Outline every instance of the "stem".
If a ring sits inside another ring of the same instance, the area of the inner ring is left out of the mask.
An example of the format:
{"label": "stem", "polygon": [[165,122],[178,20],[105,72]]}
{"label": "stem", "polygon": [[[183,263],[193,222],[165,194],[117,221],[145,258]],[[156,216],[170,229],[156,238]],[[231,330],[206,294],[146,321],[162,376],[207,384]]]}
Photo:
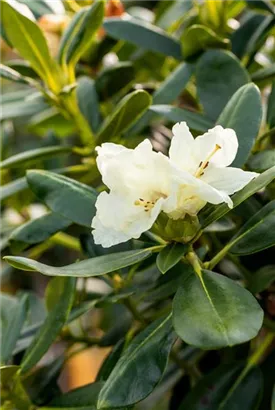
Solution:
{"label": "stem", "polygon": [[275,334],[269,333],[268,333],[265,338],[261,343],[260,345],[249,358],[247,363],[245,367],[233,385],[228,392],[225,398],[221,404],[219,408],[221,410],[234,392],[234,391],[252,368],[257,365],[261,361],[262,357],[275,338]]}
{"label": "stem", "polygon": [[137,307],[134,301],[131,297],[129,297],[124,300],[125,307],[126,306],[132,314],[135,319],[140,322],[144,325],[146,325],[148,324],[146,320],[142,315],[137,308]]}
{"label": "stem", "polygon": [[64,246],[64,247],[78,251],[81,251],[81,247],[78,239],[75,238],[70,235],[67,234],[62,232],[59,232],[51,237],[50,240],[52,243]]}
{"label": "stem", "polygon": [[205,268],[211,270],[222,260],[229,250],[234,243],[235,242],[230,242],[215,255],[209,262],[205,262],[204,265]]}

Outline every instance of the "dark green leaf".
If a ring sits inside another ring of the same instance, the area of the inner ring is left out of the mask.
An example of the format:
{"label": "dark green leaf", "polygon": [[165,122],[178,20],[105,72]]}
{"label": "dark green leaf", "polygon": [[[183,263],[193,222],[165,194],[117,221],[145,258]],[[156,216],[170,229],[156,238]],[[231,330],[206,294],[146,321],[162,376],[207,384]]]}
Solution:
{"label": "dark green leaf", "polygon": [[90,47],[94,40],[94,35],[100,27],[102,23],[104,15],[104,1],[98,0],[93,5],[82,9],[77,13],[74,16],[70,24],[65,31],[61,40],[58,59],[62,64],[75,65],[81,57]]}
{"label": "dark green leaf", "polygon": [[197,92],[206,114],[211,119],[216,120],[232,96],[240,87],[249,82],[249,77],[247,72],[241,65],[238,59],[234,55],[229,52],[218,50],[209,50],[203,54],[203,55],[199,60],[196,71],[197,87]]}
{"label": "dark green leaf", "polygon": [[9,296],[2,295],[1,298],[1,362],[6,363],[10,358],[15,347],[17,340],[19,339],[20,333],[27,316],[27,305],[28,299],[27,295],[22,296],[22,298],[17,302],[11,304]]}
{"label": "dark green leaf", "polygon": [[98,132],[97,138],[97,142],[100,143],[112,140],[113,137],[119,136],[141,117],[142,114],[147,110],[151,103],[151,96],[146,92],[142,90],[138,90],[131,93],[124,97],[120,102],[117,107],[110,116],[108,116]]}
{"label": "dark green leaf", "polygon": [[271,402],[272,406],[272,409],[270,410],[275,410],[275,386],[274,384],[272,398],[272,404]]}
{"label": "dark green leaf", "polygon": [[125,341],[126,340],[122,339],[115,345],[110,353],[104,361],[97,375],[96,381],[106,381],[110,375],[113,369],[117,363],[122,353],[124,348]]}
{"label": "dark green leaf", "polygon": [[214,31],[207,27],[199,24],[195,24],[183,31],[181,38],[182,53],[184,58],[188,59],[188,58],[196,56],[209,48],[229,48],[230,44],[229,40],[218,35]]}
{"label": "dark green leaf", "polygon": [[269,81],[274,79],[275,77],[275,64],[271,64],[271,65],[261,69],[253,73],[251,76],[252,81],[257,82],[255,83],[260,83],[264,81]]}
{"label": "dark green leaf", "polygon": [[75,124],[71,121],[67,119],[59,113],[57,109],[53,107],[45,109],[45,106],[41,111],[35,114],[28,122],[28,128],[33,132],[44,137],[51,130],[56,136],[61,137],[66,137],[73,133],[75,129]]}
{"label": "dark green leaf", "polygon": [[175,122],[186,121],[189,127],[196,130],[204,132],[213,127],[214,123],[203,115],[189,110],[176,107],[168,105],[153,105],[150,107],[150,111],[151,111],[165,117],[170,121]]}
{"label": "dark green leaf", "polygon": [[33,149],[19,153],[0,162],[0,169],[13,168],[20,167],[26,163],[34,162],[41,159],[49,158],[67,153],[71,151],[71,147],[61,146],[49,146],[49,147]]}
{"label": "dark green leaf", "polygon": [[235,159],[232,164],[234,167],[242,167],[246,161],[253,146],[259,131],[262,119],[262,112],[261,95],[259,89],[252,83],[242,87],[233,95],[217,120],[217,124],[219,124],[226,128],[230,128],[234,129],[237,135],[239,143],[239,148]]}
{"label": "dark green leaf", "polygon": [[104,28],[109,35],[119,40],[124,40],[134,44],[146,50],[154,51],[180,60],[182,57],[180,43],[174,38],[170,36],[164,31],[153,25],[144,21],[130,17],[128,20],[114,17],[105,19],[104,24]]}
{"label": "dark green leaf", "polygon": [[0,77],[7,79],[11,81],[25,84],[29,84],[31,83],[30,79],[27,78],[22,76],[21,74],[9,67],[2,64],[0,64]]}
{"label": "dark green leaf", "polygon": [[258,172],[262,172],[268,169],[274,165],[275,161],[275,149],[269,149],[271,150],[267,150],[259,152],[250,157],[248,161],[248,165],[251,170]]}
{"label": "dark green leaf", "polygon": [[[273,83],[271,92],[269,96],[268,103],[267,118],[267,122],[270,128],[271,128],[275,127],[275,80]],[[275,161],[274,162],[275,164]]]}
{"label": "dark green leaf", "polygon": [[182,257],[186,254],[188,250],[188,246],[179,243],[175,243],[167,246],[163,249],[161,251],[158,255],[156,261],[158,269],[164,274],[180,261]]}
{"label": "dark green leaf", "polygon": [[50,213],[21,225],[13,231],[9,237],[13,250],[19,251],[23,249],[29,245],[40,243],[46,240],[56,233],[66,228],[71,225],[71,221],[55,213]]}
{"label": "dark green leaf", "polygon": [[[234,208],[243,202],[248,198],[263,188],[271,182],[275,177],[275,166],[274,166],[253,180],[242,190],[232,196],[233,204]],[[200,213],[200,221],[203,228],[204,228],[216,220],[220,219],[223,216],[231,210],[226,204],[222,204],[217,206],[211,206],[207,208]]]}
{"label": "dark green leaf", "polygon": [[[160,380],[166,367],[171,347],[175,340],[174,334],[172,330],[171,315],[167,317],[160,319],[154,322],[134,338],[122,355],[104,385],[99,395],[97,408],[100,409],[129,406],[143,399],[150,394],[156,385]],[[133,390],[133,380],[138,380],[139,382]]]}
{"label": "dark green leaf", "polygon": [[245,255],[258,252],[262,250],[270,247],[275,245],[275,200],[266,205],[251,218],[250,218],[235,236],[233,237],[232,242],[233,246],[229,244],[231,253],[239,255]]}
{"label": "dark green leaf", "polygon": [[203,270],[200,278],[194,273],[184,278],[184,282],[177,292],[173,304],[173,320],[175,329],[178,335],[187,343],[203,349],[210,349],[231,346],[245,342],[256,336],[261,327],[263,319],[263,312],[256,300],[250,293],[232,280],[211,271]]}
{"label": "dark green leaf", "polygon": [[246,0],[247,5],[251,8],[258,10],[267,11],[265,12],[274,13],[275,11],[271,1],[269,0]]}
{"label": "dark green leaf", "polygon": [[93,80],[88,77],[83,77],[78,80],[77,94],[78,102],[80,110],[85,118],[89,124],[93,132],[96,132],[100,126],[101,120],[99,101],[94,80]]}
{"label": "dark green leaf", "polygon": [[30,187],[37,197],[42,201],[46,203],[51,210],[78,224],[89,227],[95,214],[95,203],[97,195],[96,191],[88,186],[67,177],[47,171],[37,170],[32,170],[27,172],[27,180]]}
{"label": "dark green leaf", "polygon": [[22,373],[24,373],[31,369],[42,357],[47,351],[56,338],[66,322],[74,300],[76,278],[63,278],[63,291],[60,298],[53,309],[49,313],[44,323],[36,335],[31,344],[25,353],[21,366]]}
{"label": "dark green leaf", "polygon": [[99,393],[102,388],[103,384],[102,382],[97,382],[95,383],[91,383],[70,391],[58,397],[53,399],[48,405],[48,407],[59,408],[70,407],[75,407],[80,409],[87,406],[91,410],[96,410],[96,405]]}
{"label": "dark green leaf", "polygon": [[61,276],[84,277],[89,277],[102,275],[132,265],[141,261],[151,255],[150,247],[149,249],[141,249],[123,252],[96,257],[91,259],[85,260],[61,267],[54,267],[43,264],[31,259],[22,257],[8,256],[4,257],[11,265],[19,269],[30,271],[37,271],[48,276]]}
{"label": "dark green leaf", "polygon": [[13,59],[6,62],[7,66],[19,73],[22,76],[26,77],[33,78],[37,79],[38,77],[37,73],[32,69],[29,63],[29,62],[17,59]]}
{"label": "dark green leaf", "polygon": [[42,32],[37,24],[36,24],[18,12],[5,1],[2,1],[2,7],[1,20],[5,30],[5,34],[7,35],[9,41],[18,51],[23,58],[29,61],[33,68],[39,75],[39,76],[45,80],[49,80],[50,79],[55,68],[54,62],[50,55],[47,44]]}
{"label": "dark green leaf", "polygon": [[97,78],[95,83],[96,89],[101,98],[105,100],[113,96],[133,81],[135,76],[135,72],[133,64],[130,62],[120,62],[116,64],[116,65],[104,68],[99,74]]}
{"label": "dark green leaf", "polygon": [[0,193],[1,201],[3,201],[11,196],[24,190],[28,188],[28,186],[27,181],[25,177],[23,177],[2,186],[0,190]]}
{"label": "dark green leaf", "polygon": [[249,281],[249,290],[253,293],[257,293],[261,292],[269,287],[275,280],[275,265],[268,265],[261,268],[251,276],[251,278]]}
{"label": "dark green leaf", "polygon": [[49,107],[42,96],[34,92],[32,96],[28,96],[24,99],[6,102],[2,101],[2,108],[0,116],[0,120],[11,119],[15,119],[19,117],[25,117],[33,115],[38,113],[44,110]]}

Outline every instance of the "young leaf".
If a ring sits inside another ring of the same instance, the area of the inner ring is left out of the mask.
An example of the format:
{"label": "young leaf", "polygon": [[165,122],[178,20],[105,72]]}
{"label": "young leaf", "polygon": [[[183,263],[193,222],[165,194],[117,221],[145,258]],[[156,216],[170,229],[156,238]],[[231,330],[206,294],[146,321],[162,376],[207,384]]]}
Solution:
{"label": "young leaf", "polygon": [[198,96],[206,114],[211,119],[216,120],[231,97],[240,87],[249,82],[249,77],[247,72],[241,65],[238,59],[234,55],[229,52],[220,50],[209,50],[203,54],[203,55],[199,60],[196,71],[197,87]]}
{"label": "young leaf", "polygon": [[[253,180],[242,190],[238,192],[232,196],[233,204],[233,208],[234,208],[243,202],[248,198],[263,188],[271,182],[275,177],[275,166],[274,166],[263,173],[259,176]],[[207,208],[200,213],[200,221],[203,228],[204,228],[216,220],[220,219],[223,216],[231,210],[226,204],[222,204],[217,206],[211,206]]]}
{"label": "young leaf", "polygon": [[157,27],[140,19],[136,19],[131,17],[128,20],[115,17],[105,19],[103,27],[109,35],[119,40],[124,40],[134,44],[146,50],[154,51],[181,60],[182,58],[180,43],[174,38],[170,36],[164,31]]}
{"label": "young leaf", "polygon": [[63,290],[60,297],[54,308],[50,311],[44,323],[36,335],[31,344],[25,353],[21,366],[22,373],[24,373],[31,369],[42,357],[47,351],[56,338],[66,322],[74,300],[76,278],[63,278]]}
{"label": "young leaf", "polygon": [[229,40],[225,38],[218,36],[214,31],[207,27],[199,24],[195,24],[183,31],[181,38],[181,44],[183,57],[186,59],[196,56],[200,53],[207,49],[212,48],[229,48],[230,44]]}
{"label": "young leaf", "polygon": [[259,131],[262,119],[262,112],[261,95],[259,89],[252,83],[243,86],[233,95],[217,120],[217,124],[219,124],[226,128],[230,128],[234,129],[238,137],[239,145],[237,156],[231,165],[235,167],[242,167],[246,161],[253,146]]}
{"label": "young leaf", "polygon": [[46,203],[51,210],[80,225],[90,227],[93,217],[95,214],[95,203],[97,195],[96,191],[86,185],[64,176],[62,176],[52,172],[39,170],[32,170],[27,172],[27,180],[30,187],[37,197],[42,201]]}
{"label": "young leaf", "polygon": [[163,249],[161,251],[158,255],[156,261],[158,269],[164,274],[165,273],[179,262],[182,257],[187,253],[188,249],[187,245],[184,245],[179,243],[175,243],[167,246]]}
{"label": "young leaf", "polygon": [[55,70],[55,65],[50,53],[45,39],[42,32],[37,24],[18,12],[5,1],[2,1],[2,8],[1,19],[7,36],[9,41],[18,51],[23,58],[29,61],[33,68],[39,75],[42,79],[51,81],[53,71]]}
{"label": "young leaf", "polygon": [[132,265],[141,261],[151,255],[150,247],[149,249],[140,249],[101,256],[85,260],[61,267],[56,267],[45,265],[34,260],[23,257],[10,256],[6,256],[5,260],[13,266],[21,270],[36,271],[48,276],[55,276],[90,277],[102,275]]}
{"label": "young leaf", "polygon": [[99,144],[105,141],[109,141],[113,138],[120,135],[129,128],[132,124],[138,120],[143,113],[147,110],[151,103],[151,96],[146,92],[142,90],[137,90],[125,96],[118,105],[116,109],[105,121],[98,132],[97,137],[97,143]]}
{"label": "young leaf", "polygon": [[51,146],[43,148],[38,148],[22,152],[12,156],[0,162],[0,169],[14,168],[23,166],[30,163],[30,162],[34,162],[38,160],[42,160],[51,157],[49,158],[71,152],[71,148],[67,146]]}
{"label": "young leaf", "polygon": [[71,65],[74,67],[83,54],[89,49],[94,39],[94,35],[101,25],[104,17],[104,1],[100,0],[96,0],[93,5],[81,9],[79,12],[75,14],[70,24],[65,31],[61,40],[59,52],[59,62],[62,64]]}
{"label": "young leaf", "polygon": [[[230,249],[230,253],[238,255],[245,255],[255,253],[268,248],[275,245],[275,199],[267,204],[251,218],[250,218],[240,230],[233,238],[232,241],[233,245]],[[227,245],[230,246],[230,243]]]}
{"label": "young leaf", "polygon": [[[174,334],[172,330],[171,315],[154,322],[134,338],[122,355],[105,383],[99,395],[97,406],[98,409],[112,408],[129,406],[140,401],[150,394],[156,385],[160,380],[166,367],[170,350],[175,340]],[[132,386],[133,380],[138,380],[138,383],[133,390]]]}
{"label": "young leaf", "polygon": [[232,280],[224,276],[204,269],[200,278],[194,273],[186,277],[182,285],[177,292],[173,304],[173,321],[175,330],[181,339],[187,343],[203,349],[210,349],[231,346],[245,342],[256,336],[261,327],[263,319],[263,312],[256,300],[250,293]]}
{"label": "young leaf", "polygon": [[162,116],[166,118],[170,121],[175,122],[186,121],[189,127],[195,130],[204,132],[213,127],[214,126],[214,122],[203,115],[189,110],[176,107],[168,105],[153,105],[150,107],[150,111],[151,111]]}

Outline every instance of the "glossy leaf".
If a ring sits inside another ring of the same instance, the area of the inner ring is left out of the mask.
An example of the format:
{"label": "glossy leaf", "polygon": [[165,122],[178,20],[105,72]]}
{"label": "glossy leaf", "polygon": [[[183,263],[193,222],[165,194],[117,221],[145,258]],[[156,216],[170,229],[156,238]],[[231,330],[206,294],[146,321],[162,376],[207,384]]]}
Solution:
{"label": "glossy leaf", "polygon": [[53,71],[54,63],[50,55],[46,41],[40,29],[36,24],[26,17],[18,12],[5,1],[2,4],[2,15],[1,19],[7,36],[9,41],[18,51],[22,57],[29,61],[35,71],[44,79],[48,79],[52,71]]}
{"label": "glossy leaf", "polygon": [[189,246],[178,243],[174,243],[174,244],[167,245],[158,255],[156,261],[158,269],[164,274],[165,273],[178,263],[181,259],[187,252],[188,251],[188,247]]}
{"label": "glossy leaf", "polygon": [[241,65],[238,59],[234,55],[229,52],[218,50],[209,50],[203,54],[198,63],[196,71],[197,87],[198,96],[206,114],[211,119],[216,120],[232,96],[240,87],[249,82],[249,77],[247,72]]}
{"label": "glossy leaf", "polygon": [[252,83],[242,87],[233,95],[217,120],[217,124],[219,124],[226,128],[230,128],[234,129],[238,137],[239,145],[237,155],[231,166],[242,167],[246,161],[253,146],[259,131],[262,119],[262,114],[261,95],[258,88]]}
{"label": "glossy leaf", "polygon": [[131,84],[135,77],[135,72],[133,64],[130,62],[120,62],[113,66],[106,67],[99,73],[96,79],[95,86],[98,93],[103,100],[105,100],[115,95],[125,87]]}
{"label": "glossy leaf", "polygon": [[261,268],[256,272],[251,275],[251,279],[249,281],[249,290],[253,293],[257,293],[261,292],[269,287],[275,280],[275,265],[268,265]]}
{"label": "glossy leaf", "polygon": [[15,347],[17,340],[19,339],[20,333],[27,316],[27,307],[28,299],[27,295],[22,296],[20,300],[17,302],[10,304],[9,297],[3,294],[1,297],[1,357],[1,363],[6,363],[10,358]]}
{"label": "glossy leaf", "polygon": [[151,103],[151,99],[150,95],[146,92],[142,90],[138,90],[131,93],[126,96],[121,100],[116,109],[110,116],[108,116],[98,132],[97,137],[97,143],[99,144],[105,141],[109,141],[113,138],[119,136],[141,117],[142,114],[147,110]]}
{"label": "glossy leaf", "polygon": [[61,267],[54,267],[43,264],[31,259],[13,256],[6,256],[5,260],[15,267],[19,269],[30,271],[37,271],[48,276],[61,276],[84,277],[89,277],[102,275],[132,265],[141,261],[151,255],[150,247],[149,249],[140,249],[101,256],[85,260]]}
{"label": "glossy leaf", "polygon": [[182,285],[177,292],[173,304],[173,321],[175,330],[181,339],[187,343],[203,349],[210,349],[231,346],[242,343],[251,339],[256,336],[261,327],[263,319],[263,312],[254,297],[246,290],[232,280],[224,276],[207,270],[203,270],[200,278],[194,273],[184,278]]}
{"label": "glossy leaf", "polygon": [[228,39],[221,37],[208,27],[199,24],[195,24],[185,30],[184,31],[181,37],[181,42],[183,58],[187,59],[196,56],[206,50],[210,48],[229,48],[230,43]]}
{"label": "glossy leaf", "polygon": [[123,339],[122,339],[114,346],[112,350],[106,358],[103,363],[97,375],[96,381],[106,381],[110,375],[113,369],[117,363],[123,351],[124,347],[125,340]]}
{"label": "glossy leaf", "polygon": [[98,0],[91,6],[81,8],[79,12],[75,14],[70,24],[65,31],[61,40],[58,58],[61,64],[73,65],[74,66],[85,52],[89,49],[94,39],[94,35],[101,25],[103,20],[104,12],[104,1]]}
{"label": "glossy leaf", "polygon": [[49,158],[71,152],[71,147],[61,146],[49,146],[51,147],[38,148],[22,152],[8,158],[0,162],[0,169],[3,169],[20,167],[31,162],[42,160],[51,157]]}
{"label": "glossy leaf", "polygon": [[251,218],[250,218],[235,236],[232,240],[233,245],[230,249],[231,253],[239,255],[245,255],[258,252],[262,250],[270,247],[275,245],[275,200],[270,202],[266,205]]}
{"label": "glossy leaf", "polygon": [[[157,320],[136,336],[123,353],[104,385],[99,395],[97,408],[100,409],[129,406],[143,399],[150,394],[158,382],[159,382],[166,367],[171,347],[175,340],[174,334],[172,330],[171,315],[167,317]],[[139,383],[135,385],[135,389],[132,389],[133,380],[139,380]]]}
{"label": "glossy leaf", "polygon": [[99,98],[96,89],[95,81],[87,77],[82,77],[78,80],[77,93],[77,97],[80,110],[90,126],[91,130],[96,133],[99,127],[101,122],[101,118],[99,102]]}
{"label": "glossy leaf", "polygon": [[[234,208],[243,202],[248,198],[263,188],[267,185],[274,180],[275,176],[275,166],[274,166],[253,180],[242,190],[238,192],[231,197],[233,201],[233,208]],[[223,216],[231,210],[226,204],[222,204],[217,206],[211,206],[204,210],[200,214],[200,221],[203,228],[204,228],[216,220],[220,219]]]}
{"label": "glossy leaf", "polygon": [[63,291],[60,298],[53,309],[49,313],[44,323],[36,335],[31,344],[25,353],[21,366],[22,373],[24,373],[31,369],[42,357],[47,351],[58,335],[67,320],[73,303],[75,291],[75,284],[76,282],[75,278],[63,278]]}
{"label": "glossy leaf", "polygon": [[130,17],[127,19],[123,19],[115,17],[105,19],[104,24],[104,28],[109,35],[114,38],[132,43],[146,50],[154,51],[180,60],[182,57],[180,43],[174,38],[170,36],[164,31],[153,25],[144,21]]}
{"label": "glossy leaf", "polygon": [[271,149],[269,150],[265,150],[257,153],[253,155],[249,158],[248,163],[249,168],[253,171],[260,172],[262,172],[268,169],[274,165],[275,161],[275,149]]}
{"label": "glossy leaf", "polygon": [[27,180],[30,187],[37,197],[42,201],[53,211],[78,224],[89,227],[91,226],[92,219],[95,214],[95,203],[97,195],[96,191],[88,186],[69,178],[52,172],[39,170],[32,170],[27,172]]}
{"label": "glossy leaf", "polygon": [[186,121],[189,127],[192,129],[204,132],[213,127],[214,123],[203,115],[189,110],[176,107],[167,105],[153,105],[152,105],[149,110],[160,115],[168,119],[169,121],[174,122]]}

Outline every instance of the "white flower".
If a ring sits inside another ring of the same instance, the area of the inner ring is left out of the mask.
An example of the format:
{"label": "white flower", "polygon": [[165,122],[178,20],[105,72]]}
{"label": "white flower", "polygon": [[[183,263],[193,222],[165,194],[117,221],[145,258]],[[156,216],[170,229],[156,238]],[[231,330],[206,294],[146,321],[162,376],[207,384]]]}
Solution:
{"label": "white flower", "polygon": [[160,153],[155,153],[149,140],[145,140],[133,150],[111,143],[104,143],[101,147],[97,147],[98,156],[97,163],[104,184],[110,189],[110,193],[104,192],[99,195],[96,204],[97,212],[92,222],[93,232],[95,243],[107,247],[126,241],[132,238],[139,238],[141,234],[151,228],[161,211],[168,212],[175,209],[177,200],[178,183],[173,176],[173,170],[167,157]]}
{"label": "white flower", "polygon": [[139,238],[142,233],[150,229],[162,211],[173,219],[184,218],[186,214],[195,215],[208,202],[215,204],[225,202],[232,207],[232,202],[229,196],[243,187],[258,174],[228,167],[235,158],[238,147],[238,141],[234,131],[217,126],[204,135],[194,139],[185,122],[176,124],[173,128],[173,137],[169,153],[170,159],[162,154],[153,152],[150,140],[145,140],[133,150],[111,143],[105,143],[96,149],[98,153],[97,164],[105,185],[109,188],[110,192],[102,192],[99,196],[96,203],[97,212],[92,222],[93,234],[95,243],[107,247],[126,241],[132,238]]}

